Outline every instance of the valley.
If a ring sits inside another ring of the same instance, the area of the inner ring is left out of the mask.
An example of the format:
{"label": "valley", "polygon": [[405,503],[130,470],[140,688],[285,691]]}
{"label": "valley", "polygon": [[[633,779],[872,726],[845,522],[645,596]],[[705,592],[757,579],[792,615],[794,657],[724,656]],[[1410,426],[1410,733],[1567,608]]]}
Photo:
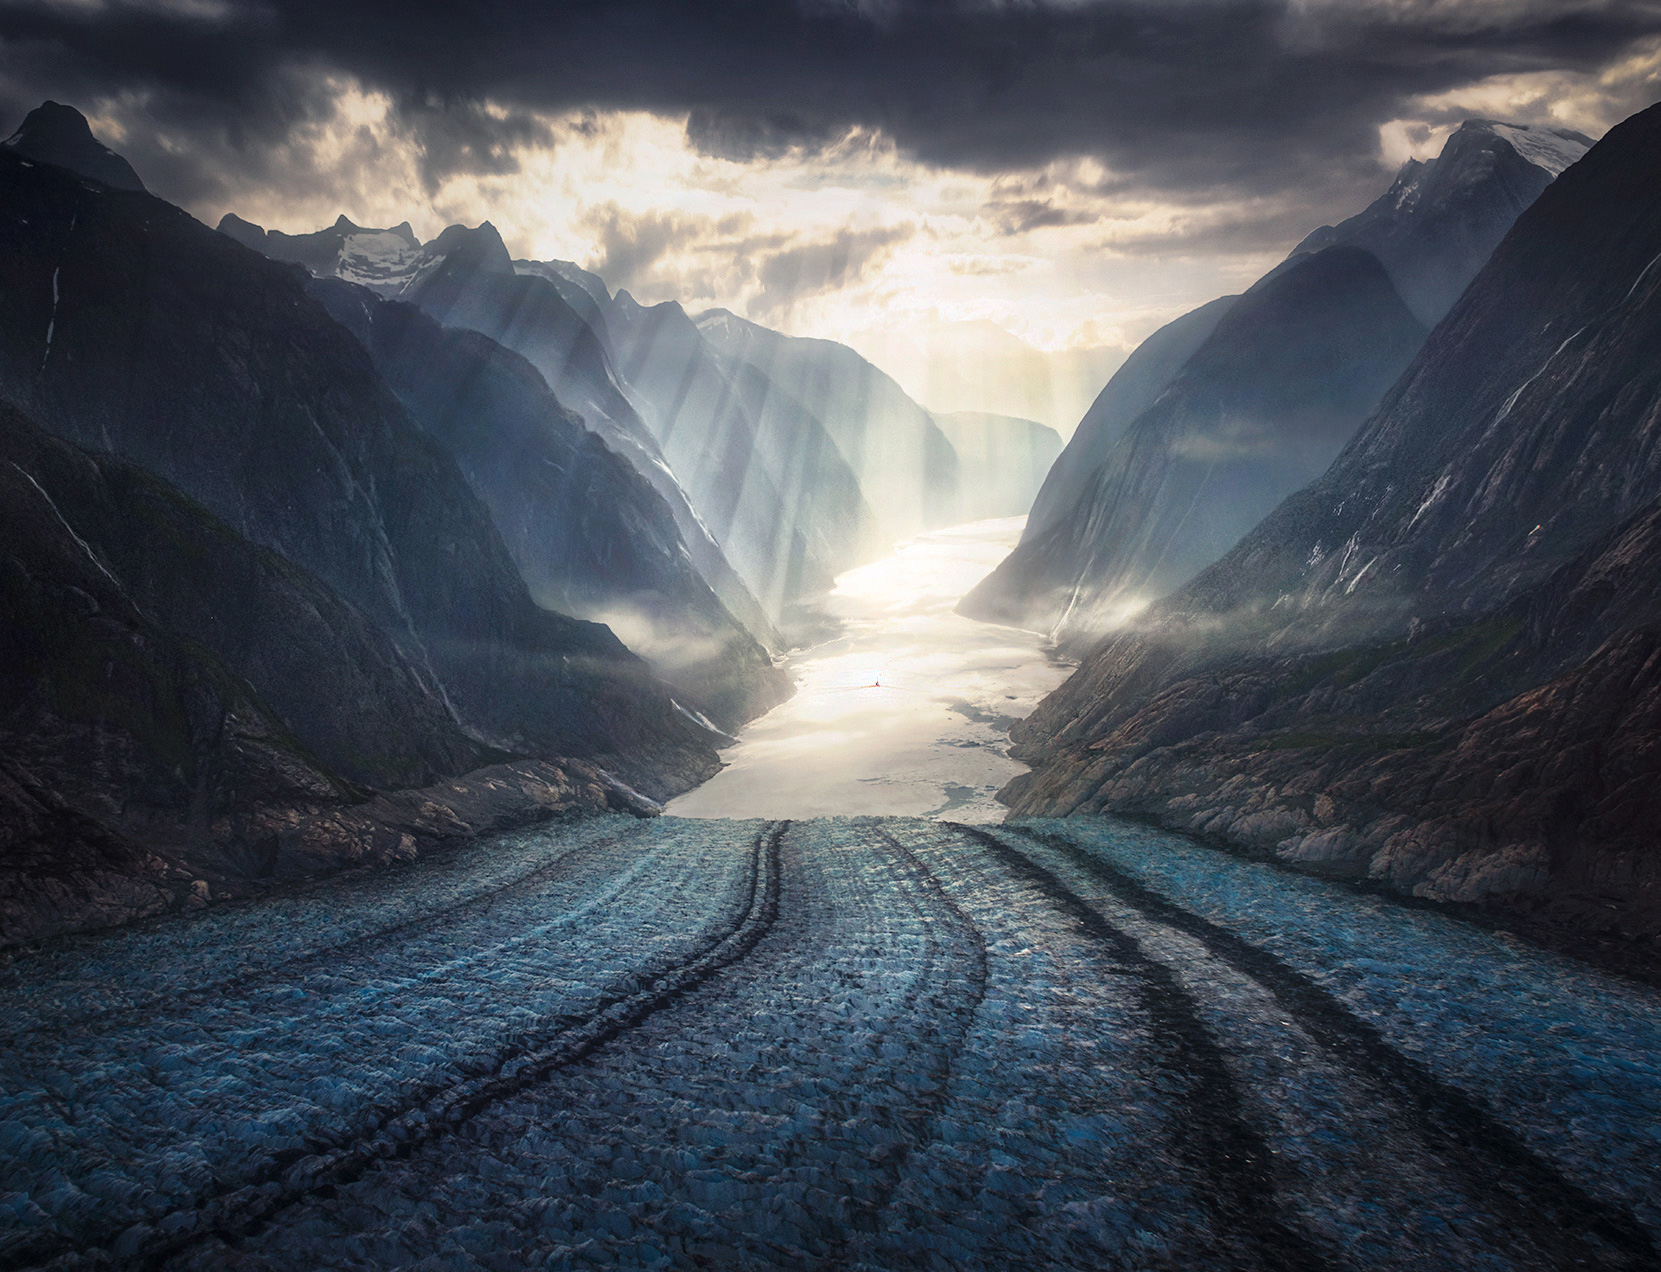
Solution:
{"label": "valley", "polygon": [[786,665],[796,689],[788,701],[741,729],[738,744],[722,750],[723,771],[666,805],[670,815],[694,817],[817,816],[859,813],[940,816],[971,822],[1001,821],[1007,810],[994,796],[1023,767],[1007,757],[1009,726],[1064,680],[1069,668],[1037,633],[979,623],[955,613],[956,602],[1015,544],[1023,519],[1007,518],[936,530],[899,546],[895,554],[845,572],[815,608],[836,630],[834,637],[794,654]]}

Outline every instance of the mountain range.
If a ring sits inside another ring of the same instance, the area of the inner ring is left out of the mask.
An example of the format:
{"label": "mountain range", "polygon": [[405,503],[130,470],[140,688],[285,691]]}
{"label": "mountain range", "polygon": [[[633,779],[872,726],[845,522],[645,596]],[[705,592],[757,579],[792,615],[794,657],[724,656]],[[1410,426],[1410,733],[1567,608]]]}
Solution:
{"label": "mountain range", "polygon": [[[98,152],[88,133],[64,153],[61,111],[32,116],[0,155],[0,394],[6,413],[8,535],[2,572],[10,651],[0,779],[8,807],[0,847],[0,895],[10,938],[125,917],[212,890],[414,851],[414,844],[560,808],[645,807],[710,775],[720,737],[608,629],[537,605],[491,514],[440,437],[422,426],[376,367],[371,353],[312,293],[310,275],[252,252],[140,189],[113,187],[64,165]],[[467,361],[469,350],[429,329],[430,346],[504,381],[523,366]],[[551,429],[555,415],[531,385],[513,405]],[[573,456],[593,461],[601,482],[617,465],[580,444],[562,414]],[[668,523],[630,471],[631,497]]]}
{"label": "mountain range", "polygon": [[966,614],[1052,632],[1080,648],[1215,561],[1282,499],[1324,471],[1401,372],[1522,210],[1590,143],[1577,133],[1470,120],[1451,134],[1438,158],[1406,163],[1389,191],[1356,217],[1311,233],[1283,262],[1240,297],[1224,297],[1156,332],[1121,368],[1088,413],[1044,485],[1017,551],[962,602]]}
{"label": "mountain range", "polygon": [[[782,642],[776,626],[799,600],[824,591],[839,572],[927,529],[983,517],[1019,515],[1036,491],[1044,469],[1026,459],[1012,472],[1000,462],[1033,446],[1032,422],[988,416],[962,456],[931,416],[884,373],[844,344],[789,337],[719,309],[693,317],[674,301],[645,306],[569,261],[513,260],[493,226],[452,226],[423,246],[405,224],[389,229],[361,228],[343,217],[316,233],[289,236],[227,214],[218,228],[256,250],[419,307],[445,326],[471,329],[528,358],[562,402],[650,480],[670,505],[699,570],[738,621],[769,649]],[[1007,446],[982,436],[985,429],[1009,431]]]}

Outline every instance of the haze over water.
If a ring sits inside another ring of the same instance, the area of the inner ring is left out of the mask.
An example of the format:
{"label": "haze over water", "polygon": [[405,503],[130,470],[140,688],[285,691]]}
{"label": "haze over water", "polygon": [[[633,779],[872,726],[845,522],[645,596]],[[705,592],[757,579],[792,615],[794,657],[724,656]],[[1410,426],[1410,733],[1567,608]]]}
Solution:
{"label": "haze over water", "polygon": [[1065,678],[1071,668],[1053,659],[1038,633],[980,623],[952,612],[958,600],[1005,557],[1021,535],[1024,516],[966,524],[930,533],[900,546],[894,555],[844,573],[821,607],[843,625],[839,637],[794,655],[790,668],[797,684],[796,696],[742,730],[739,742],[722,753],[727,767],[711,780],[668,804],[669,814],[690,817],[803,817],[844,814],[947,816],[960,821],[1000,821],[1005,811],[993,793],[1025,767],[1007,757],[1008,728]]}

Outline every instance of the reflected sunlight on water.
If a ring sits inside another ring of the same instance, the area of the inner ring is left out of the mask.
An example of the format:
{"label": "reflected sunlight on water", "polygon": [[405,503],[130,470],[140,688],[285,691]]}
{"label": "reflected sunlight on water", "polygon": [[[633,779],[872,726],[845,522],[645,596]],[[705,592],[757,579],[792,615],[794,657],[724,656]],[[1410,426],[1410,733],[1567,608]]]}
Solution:
{"label": "reflected sunlight on water", "polygon": [[933,532],[901,546],[893,556],[844,573],[822,607],[844,625],[838,638],[795,655],[790,668],[797,683],[797,695],[742,731],[739,742],[722,753],[728,767],[707,783],[670,803],[670,814],[692,817],[801,817],[842,814],[939,815],[967,821],[999,821],[1005,811],[992,794],[1024,767],[1006,757],[1008,724],[1026,715],[1071,669],[1051,659],[1039,634],[980,623],[953,613],[956,601],[1003,559],[1019,538],[1025,517],[980,522]]}

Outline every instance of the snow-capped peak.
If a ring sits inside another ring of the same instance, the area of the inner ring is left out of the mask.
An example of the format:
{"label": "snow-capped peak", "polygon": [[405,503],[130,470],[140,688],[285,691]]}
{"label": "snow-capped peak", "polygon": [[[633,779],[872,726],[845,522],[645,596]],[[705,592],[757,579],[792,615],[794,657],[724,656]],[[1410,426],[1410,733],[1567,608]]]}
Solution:
{"label": "snow-capped peak", "polygon": [[1572,130],[1491,122],[1487,125],[1495,134],[1509,143],[1522,158],[1550,173],[1554,178],[1584,155],[1592,143],[1590,139]]}

